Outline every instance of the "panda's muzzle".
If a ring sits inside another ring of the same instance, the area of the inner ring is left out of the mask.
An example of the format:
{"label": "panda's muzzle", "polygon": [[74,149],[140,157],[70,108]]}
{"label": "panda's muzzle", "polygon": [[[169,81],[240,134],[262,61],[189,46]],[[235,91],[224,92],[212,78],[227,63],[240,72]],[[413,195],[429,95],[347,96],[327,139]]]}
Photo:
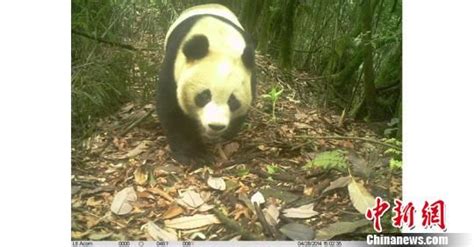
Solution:
{"label": "panda's muzzle", "polygon": [[226,125],[216,124],[208,124],[209,128],[214,131],[219,132],[225,129],[226,127]]}

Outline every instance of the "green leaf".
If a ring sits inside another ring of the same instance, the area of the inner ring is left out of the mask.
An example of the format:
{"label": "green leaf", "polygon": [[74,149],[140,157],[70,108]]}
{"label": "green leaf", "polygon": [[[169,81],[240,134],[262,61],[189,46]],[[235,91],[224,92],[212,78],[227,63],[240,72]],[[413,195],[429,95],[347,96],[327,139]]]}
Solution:
{"label": "green leaf", "polygon": [[270,175],[272,175],[280,172],[281,170],[278,166],[272,163],[272,164],[266,166],[267,173]]}
{"label": "green leaf", "polygon": [[398,160],[392,158],[391,160],[390,158],[390,162],[389,165],[390,169],[394,170],[398,169],[402,169],[402,161]]}
{"label": "green leaf", "polygon": [[336,151],[331,151],[323,152],[317,155],[312,161],[308,162],[305,166],[305,168],[309,169],[313,169],[317,167],[319,167],[327,170],[332,169],[337,169],[341,171],[345,171],[347,168],[347,163],[343,152],[339,150],[334,150]]}

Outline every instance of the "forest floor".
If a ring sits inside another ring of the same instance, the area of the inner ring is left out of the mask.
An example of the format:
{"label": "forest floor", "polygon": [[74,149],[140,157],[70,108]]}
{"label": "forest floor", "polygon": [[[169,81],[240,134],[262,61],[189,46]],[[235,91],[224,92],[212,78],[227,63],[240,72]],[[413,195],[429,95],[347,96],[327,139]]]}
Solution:
{"label": "forest floor", "polygon": [[[335,235],[337,239],[353,239],[355,232],[373,231],[370,221],[366,220],[362,211],[378,196],[390,201],[401,196],[401,172],[389,169],[389,157],[383,153],[391,146],[366,124],[346,118],[341,121],[341,114],[315,107],[304,99],[314,97],[291,85],[302,85],[295,76],[292,83],[268,57],[258,55],[259,77],[258,96],[243,130],[232,140],[216,146],[208,146],[216,158],[215,163],[202,167],[191,167],[179,164],[171,158],[167,141],[154,110],[154,102],[145,105],[131,102],[123,106],[121,110],[99,122],[95,134],[83,142],[82,147],[74,147],[72,151],[72,239],[107,240],[218,240],[245,239],[273,240],[292,239],[330,239]],[[273,85],[284,89],[275,106],[275,118],[272,117],[272,102],[261,96],[270,92]],[[390,228],[390,224],[383,221],[384,232]]]}

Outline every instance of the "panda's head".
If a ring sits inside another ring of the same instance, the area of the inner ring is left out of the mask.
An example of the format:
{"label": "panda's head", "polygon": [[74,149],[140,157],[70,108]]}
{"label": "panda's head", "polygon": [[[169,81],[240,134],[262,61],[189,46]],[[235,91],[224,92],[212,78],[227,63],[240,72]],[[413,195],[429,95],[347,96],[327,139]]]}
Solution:
{"label": "panda's head", "polygon": [[253,62],[254,50],[241,40],[233,40],[226,49],[217,49],[220,47],[210,45],[210,42],[219,42],[203,34],[193,34],[184,41],[180,49],[182,56],[178,55],[175,67],[175,77],[177,84],[177,98],[181,109],[189,116],[197,121],[204,136],[211,139],[220,137],[228,128],[233,119],[246,114],[252,101],[251,81]]}

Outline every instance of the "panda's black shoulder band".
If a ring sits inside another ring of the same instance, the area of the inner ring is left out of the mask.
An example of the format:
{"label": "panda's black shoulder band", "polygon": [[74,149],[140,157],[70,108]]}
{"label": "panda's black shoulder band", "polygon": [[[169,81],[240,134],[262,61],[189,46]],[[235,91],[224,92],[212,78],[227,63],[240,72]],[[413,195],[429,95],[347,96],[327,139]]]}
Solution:
{"label": "panda's black shoulder band", "polygon": [[195,35],[184,44],[183,48],[183,52],[184,54],[188,59],[195,60],[203,58],[208,54],[209,48],[209,42],[206,36],[201,34],[197,34],[199,35]]}
{"label": "panda's black shoulder band", "polygon": [[246,46],[241,57],[244,64],[248,69],[252,69],[254,67],[255,63],[255,52],[253,46],[248,46],[250,45]]}

